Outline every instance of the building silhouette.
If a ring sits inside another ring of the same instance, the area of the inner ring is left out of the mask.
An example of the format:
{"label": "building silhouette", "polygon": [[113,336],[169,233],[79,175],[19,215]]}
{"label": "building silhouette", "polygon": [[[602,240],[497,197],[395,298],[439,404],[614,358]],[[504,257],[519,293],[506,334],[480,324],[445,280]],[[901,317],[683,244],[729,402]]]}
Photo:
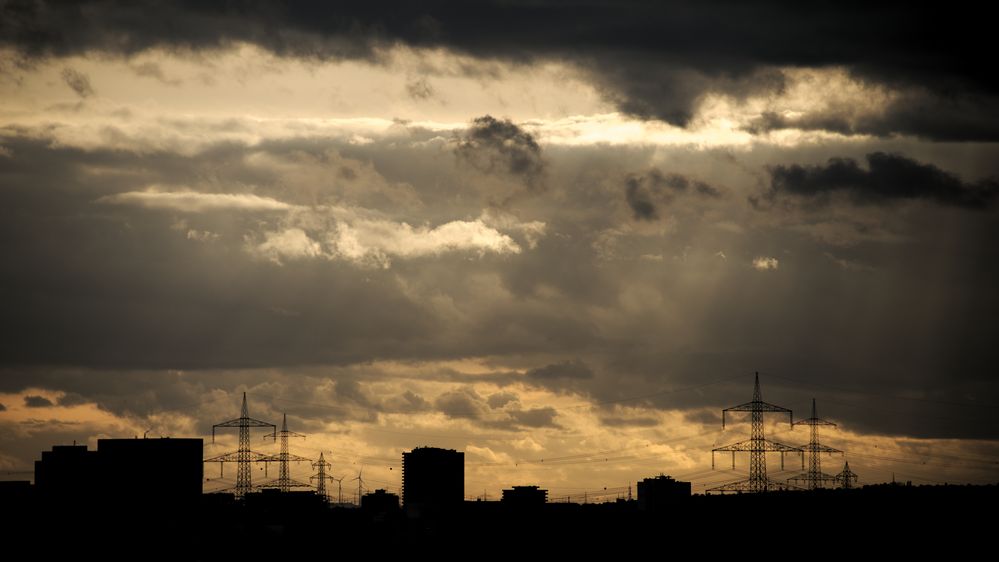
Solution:
{"label": "building silhouette", "polygon": [[[90,451],[86,445],[58,445],[42,453],[42,459],[35,462],[35,485],[40,496],[50,498],[59,498],[64,501],[87,500],[100,497],[103,502],[130,503],[153,501],[160,505],[193,504],[199,501],[202,493],[203,467],[203,440],[191,438],[175,439],[171,438],[137,439],[99,439],[96,451]],[[147,490],[143,494],[136,490]]]}
{"label": "building silhouette", "polygon": [[450,449],[443,449],[432,447],[419,447],[411,451],[403,453],[402,466],[402,499],[407,516],[414,517],[432,516],[444,513],[452,513],[460,509],[464,501],[464,453]]}
{"label": "building silhouette", "polygon": [[501,502],[512,507],[532,507],[542,506],[547,503],[548,490],[533,486],[513,486],[512,489],[503,489]]}
{"label": "building silhouette", "polygon": [[361,499],[361,508],[363,512],[374,514],[389,514],[397,512],[400,510],[399,496],[382,489],[377,489],[373,492],[364,494]]}
{"label": "building silhouette", "polygon": [[690,499],[691,493],[691,483],[676,480],[669,476],[660,474],[659,476],[644,479],[637,484],[638,500],[639,509],[645,511],[657,511],[676,507],[679,503]]}
{"label": "building silhouette", "polygon": [[199,438],[161,438],[157,439],[99,439],[97,443],[98,478],[114,489],[121,490],[127,499],[136,498],[135,490],[148,489],[157,503],[192,503],[198,501],[202,493],[202,485],[204,477],[203,440]]}
{"label": "building silhouette", "polygon": [[40,460],[36,460],[34,468],[36,490],[41,497],[52,498],[59,498],[64,501],[78,500],[92,494],[97,474],[97,452],[88,450],[87,445],[57,445],[52,447],[51,451],[43,451]]}

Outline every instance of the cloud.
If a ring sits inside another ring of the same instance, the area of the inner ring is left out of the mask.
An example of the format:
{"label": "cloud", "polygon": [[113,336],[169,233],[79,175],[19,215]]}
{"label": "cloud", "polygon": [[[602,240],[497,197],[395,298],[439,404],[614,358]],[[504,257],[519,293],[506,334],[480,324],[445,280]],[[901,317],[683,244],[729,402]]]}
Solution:
{"label": "cloud", "polygon": [[459,141],[455,151],[460,161],[464,162],[484,173],[493,174],[504,174],[521,179],[528,187],[535,188],[539,187],[545,170],[545,162],[542,156],[541,148],[533,135],[507,119],[499,120],[489,115],[474,119],[471,126],[466,130]]}
{"label": "cloud", "polygon": [[603,425],[611,427],[655,427],[663,423],[658,418],[652,417],[601,417],[600,421]]}
{"label": "cloud", "polygon": [[690,191],[703,196],[718,197],[722,194],[719,190],[700,180],[693,180],[679,174],[664,174],[658,170],[654,169],[644,174],[629,174],[625,180],[625,198],[636,220],[652,221],[658,219],[657,203],[670,203],[674,195]]}
{"label": "cloud", "polygon": [[633,178],[627,178],[626,183],[625,194],[626,200],[633,213],[633,217],[637,220],[657,220],[659,217],[656,207],[652,199],[652,195],[639,179]]}
{"label": "cloud", "polygon": [[490,395],[487,400],[489,407],[495,409],[502,408],[508,404],[519,402],[518,396],[514,393],[510,392],[498,392]]}
{"label": "cloud", "polygon": [[823,108],[798,114],[789,114],[773,111],[765,111],[747,126],[747,130],[755,134],[762,134],[790,129],[808,131],[824,131],[846,135],[869,135],[886,138],[902,135],[909,135],[935,141],[970,141],[993,142],[999,139],[999,104],[994,97],[957,92],[947,95],[940,95],[918,87],[895,93],[886,101],[869,105],[851,105]]}
{"label": "cloud", "polygon": [[84,99],[94,95],[94,91],[87,76],[81,72],[68,67],[62,70],[61,76],[63,80],[79,97]]}
{"label": "cloud", "polygon": [[[831,12],[817,8],[788,11],[782,2],[725,5],[723,17],[717,6],[688,3],[636,3],[623,8],[616,2],[595,2],[569,11],[553,0],[524,3],[486,1],[471,13],[448,1],[429,6],[386,1],[338,3],[336,11],[320,4],[260,6],[242,1],[222,8],[213,5],[142,2],[124,8],[96,0],[66,4],[40,1],[5,3],[0,14],[0,44],[31,58],[101,53],[126,57],[155,49],[213,51],[251,42],[279,56],[315,60],[353,59],[382,63],[390,47],[403,46],[419,50],[442,49],[479,60],[484,67],[496,60],[519,64],[558,61],[568,63],[597,85],[604,97],[625,112],[682,126],[690,124],[699,103],[714,93],[740,99],[779,93],[785,86],[783,69],[844,67],[855,78],[932,100],[930,107],[944,108],[956,97],[973,101],[951,104],[957,126],[918,111],[922,101],[903,99],[891,119],[871,117],[876,126],[930,136],[940,133],[965,140],[981,137],[982,129],[996,129],[975,116],[995,116],[999,104],[999,86],[989,71],[987,53],[991,52],[989,18],[967,18],[963,11],[913,7],[906,12],[906,24],[899,27],[895,10],[860,4]],[[474,64],[467,72],[482,72]]]}
{"label": "cloud", "polygon": [[408,96],[414,100],[421,101],[431,99],[436,96],[436,91],[430,82],[424,77],[419,77],[407,81],[405,88]]}
{"label": "cloud", "polygon": [[513,410],[509,412],[512,422],[519,426],[534,428],[551,427],[556,428],[560,426],[554,421],[557,415],[556,409],[549,407],[542,407],[525,410]]}
{"label": "cloud", "polygon": [[[763,382],[767,400],[803,409],[818,383],[883,395],[922,396],[952,402],[997,400],[990,367],[997,362],[994,333],[997,231],[994,215],[935,205],[915,205],[900,214],[879,205],[840,205],[835,199],[813,212],[750,213],[742,198],[704,197],[693,211],[678,203],[668,210],[679,219],[670,231],[620,223],[625,207],[621,184],[627,170],[678,169],[669,162],[683,161],[683,177],[750,190],[766,162],[822,162],[841,145],[746,149],[733,166],[724,151],[637,146],[562,147],[545,153],[548,189],[490,218],[479,200],[468,201],[467,185],[445,144],[410,143],[398,136],[355,146],[338,137],[263,140],[253,144],[217,143],[192,152],[68,146],[37,133],[8,131],[1,142],[15,155],[0,166],[0,274],[8,295],[0,354],[5,359],[0,382],[34,395],[60,390],[91,398],[98,407],[142,416],[202,401],[219,389],[253,388],[266,395],[327,405],[309,412],[312,420],[368,420],[422,404],[399,396],[410,389],[429,403],[458,384],[473,385],[480,421],[449,421],[429,412],[394,419],[435,433],[441,422],[476,431],[493,422],[515,428],[543,417],[518,419],[508,411],[558,408],[557,422],[574,432],[574,411],[562,406],[619,400],[656,410],[728,406],[748,400],[753,380],[746,366],[801,379],[799,391],[768,376]],[[844,407],[831,412],[857,429],[910,435],[995,437],[995,429],[942,406],[936,418],[897,404],[886,413],[849,394],[830,394]],[[243,211],[228,205],[196,212],[131,204],[93,204],[102,197],[142,191],[148,186],[197,186],[204,191],[244,190],[295,207],[279,211]],[[388,250],[455,220],[481,224],[515,241],[521,252],[478,256],[474,249],[397,257]],[[871,238],[835,251],[837,257],[878,268],[875,276],[844,269],[826,257],[827,244],[797,227],[831,222],[892,230],[895,239]],[[384,255],[393,261],[391,269],[361,268],[347,258],[332,258],[340,222],[359,230],[363,221],[374,222],[359,255]],[[357,191],[405,182],[420,205],[344,201],[339,169],[354,169]],[[305,249],[320,244],[322,256],[283,258],[281,268],[247,250],[293,228]],[[944,170],[989,170],[987,148],[922,146]],[[618,247],[636,259],[607,263],[594,251],[595,240],[609,228],[619,228]],[[750,266],[768,247],[786,251],[795,261],[769,275]],[[355,378],[371,407],[338,398],[331,379]],[[392,375],[384,363],[424,365],[401,376],[405,386],[377,383]],[[546,225],[529,252],[525,232],[507,222]],[[490,409],[489,396],[515,391],[523,402]],[[664,181],[660,190],[676,199],[697,197],[691,183],[681,192]],[[291,382],[287,374],[305,371],[324,384]],[[190,230],[219,234],[210,244],[188,239]],[[239,412],[237,398],[204,420]],[[738,384],[702,386],[739,373],[749,373]],[[738,231],[718,227],[720,220],[739,224]],[[660,263],[637,259],[641,255],[664,256]],[[844,147],[861,155],[874,149]],[[728,260],[713,256],[722,247]]]}
{"label": "cloud", "polygon": [[[321,217],[320,226],[310,234],[298,226],[264,233],[262,242],[250,244],[248,248],[252,253],[279,263],[287,259],[318,258],[347,261],[358,265],[388,267],[394,257],[407,259],[435,256],[453,252],[472,252],[481,256],[488,253],[502,254],[518,254],[522,249],[512,238],[484,224],[481,220],[469,221],[452,221],[433,227],[426,225],[417,227],[389,220],[364,217],[362,211],[350,209],[317,209],[315,215]],[[306,218],[301,220],[306,224],[315,222]],[[325,210],[335,217],[324,215]]]}
{"label": "cloud", "polygon": [[255,252],[279,263],[284,259],[290,258],[294,259],[299,258],[317,257],[323,255],[323,250],[320,244],[310,238],[301,228],[291,228],[281,231],[264,233],[265,240],[253,248]]}
{"label": "cloud", "polygon": [[555,363],[532,369],[527,372],[527,378],[540,381],[547,381],[561,379],[591,379],[594,375],[593,371],[586,364],[579,360],[572,360],[559,363]]}
{"label": "cloud", "polygon": [[153,78],[166,85],[171,86],[180,86],[182,81],[175,78],[168,78],[158,63],[150,61],[147,61],[142,63],[133,65],[131,69],[137,76]]}
{"label": "cloud", "polygon": [[822,202],[830,195],[839,192],[849,195],[854,202],[861,204],[883,204],[902,199],[924,199],[943,205],[979,209],[989,206],[999,192],[999,183],[994,179],[982,180],[976,183],[967,183],[955,175],[930,164],[925,164],[898,154],[875,152],[866,155],[867,169],[862,168],[853,158],[832,158],[824,165],[804,166],[795,164],[770,167],[770,198],[785,194],[803,197]]}
{"label": "cloud", "polygon": [[24,397],[24,402],[27,407],[32,408],[51,407],[56,405],[48,399],[42,396],[34,395],[29,395]]}
{"label": "cloud", "polygon": [[435,407],[447,416],[452,418],[471,419],[478,419],[482,416],[483,410],[481,402],[481,398],[475,391],[468,387],[464,387],[459,389],[446,392],[438,397],[434,403]]}
{"label": "cloud", "polygon": [[760,271],[775,270],[779,268],[779,262],[777,258],[760,256],[755,258],[752,262],[753,268]]}
{"label": "cloud", "polygon": [[270,198],[244,193],[205,193],[193,191],[163,191],[155,187],[142,191],[134,191],[105,196],[97,200],[99,203],[136,206],[152,209],[162,209],[193,213],[199,213],[217,210],[275,211],[286,211],[292,209],[292,205]]}
{"label": "cloud", "polygon": [[522,250],[513,239],[486,225],[480,220],[470,221],[451,221],[435,227],[425,226],[414,227],[406,223],[397,223],[385,220],[360,219],[352,222],[340,222],[330,237],[331,255],[358,262],[373,261],[382,262],[391,257],[402,257],[407,258],[439,255],[446,252],[461,251],[470,251],[478,253],[517,254]]}

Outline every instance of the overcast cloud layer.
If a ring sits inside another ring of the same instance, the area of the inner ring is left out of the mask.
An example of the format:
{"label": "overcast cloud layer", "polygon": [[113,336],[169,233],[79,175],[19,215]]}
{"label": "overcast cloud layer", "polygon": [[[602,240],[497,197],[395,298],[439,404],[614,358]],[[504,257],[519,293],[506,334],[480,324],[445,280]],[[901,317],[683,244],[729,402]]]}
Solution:
{"label": "overcast cloud layer", "polygon": [[[4,2],[0,22],[0,288],[4,293],[0,342],[0,467],[20,470],[52,443],[144,433],[203,436],[216,423],[235,416],[241,391],[250,392],[254,416],[275,420],[283,411],[316,450],[334,450],[335,473],[372,465],[372,477],[396,487],[398,452],[433,443],[467,451],[469,489],[540,483],[554,488],[618,486],[664,470],[705,484],[734,476],[710,472],[710,448],[744,438],[744,426],[721,431],[719,409],[749,400],[753,372],[760,371],[765,398],[805,416],[811,397],[839,427],[828,436],[867,482],[906,472],[926,481],[992,481],[999,437],[996,330],[999,250],[996,77],[977,61],[984,48],[983,19],[880,8],[845,8],[821,15],[774,5],[654,5],[523,3],[321,7],[116,6],[112,3]],[[772,425],[781,441],[804,442],[804,433]],[[535,465],[535,459],[563,457],[564,467]]]}

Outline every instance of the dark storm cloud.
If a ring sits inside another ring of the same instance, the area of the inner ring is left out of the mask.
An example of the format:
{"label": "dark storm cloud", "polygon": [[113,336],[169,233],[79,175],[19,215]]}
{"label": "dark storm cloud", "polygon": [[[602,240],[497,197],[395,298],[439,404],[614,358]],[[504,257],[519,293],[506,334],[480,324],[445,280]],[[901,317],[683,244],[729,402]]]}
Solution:
{"label": "dark storm cloud", "polygon": [[543,407],[526,410],[513,410],[509,412],[512,423],[518,426],[530,428],[538,428],[549,427],[556,428],[560,427],[555,421],[557,414],[556,410],[550,407]]}
{"label": "dark storm cloud", "polygon": [[894,118],[855,125],[859,131],[875,128],[936,138],[996,138],[996,128],[975,123],[980,113],[995,116],[999,105],[999,83],[986,57],[992,50],[990,21],[977,6],[919,6],[904,3],[836,5],[836,9],[789,6],[783,2],[592,2],[571,6],[559,1],[470,3],[457,1],[426,3],[384,1],[270,4],[247,1],[220,4],[191,2],[141,2],[124,5],[100,0],[73,3],[17,0],[4,2],[0,19],[0,43],[34,57],[99,52],[128,55],[159,47],[172,50],[225,48],[241,41],[256,44],[279,55],[312,59],[345,58],[377,59],[379,47],[403,44],[417,47],[442,48],[479,58],[521,62],[558,59],[578,66],[624,112],[686,126],[705,93],[719,92],[737,96],[780,91],[785,82],[776,67],[847,68],[856,78],[903,91],[922,90],[937,108],[956,97],[968,100],[965,108],[954,110],[966,131],[912,110],[919,104],[893,109]]}
{"label": "dark storm cloud", "polygon": [[976,94],[954,93],[948,96],[937,96],[928,91],[907,92],[874,113],[855,116],[856,107],[837,110],[811,111],[797,117],[790,117],[772,112],[765,112],[748,127],[749,131],[756,134],[785,129],[822,130],[848,135],[870,135],[889,138],[898,134],[915,136],[938,141],[976,141],[987,142],[999,140],[999,106],[993,98]]}
{"label": "dark storm cloud", "polygon": [[153,78],[162,83],[169,86],[178,86],[182,84],[182,80],[167,77],[161,66],[157,63],[148,61],[140,64],[136,64],[131,67],[132,70],[137,76]]}
{"label": "dark storm cloud", "polygon": [[611,417],[600,417],[600,423],[606,426],[613,427],[655,427],[661,423],[660,419],[649,417],[637,417],[633,418]]}
{"label": "dark storm cloud", "polygon": [[862,168],[857,161],[850,158],[831,158],[826,165],[804,166],[795,164],[774,166],[770,170],[772,195],[791,194],[820,200],[836,192],[848,193],[857,203],[885,203],[900,199],[927,199],[943,205],[980,209],[989,206],[999,192],[999,181],[987,179],[974,183],[967,183],[957,176],[930,164],[924,164],[900,155],[876,152],[866,155],[867,169]]}
{"label": "dark storm cloud", "polygon": [[[190,226],[228,234],[215,242],[197,243],[175,226],[181,218],[173,213],[96,204],[103,195],[142,189],[151,183],[170,185],[196,184],[200,175],[222,162],[233,163],[236,175],[262,183],[267,177],[239,164],[247,149],[220,145],[192,159],[161,151],[143,155],[122,151],[49,147],[46,141],[5,138],[4,145],[15,155],[0,162],[0,197],[4,218],[0,227],[0,246],[10,259],[0,264],[4,290],[24,295],[25,299],[5,302],[4,312],[11,321],[4,325],[0,353],[8,363],[37,363],[152,368],[157,367],[258,366],[261,358],[282,356],[293,362],[313,362],[305,348],[346,358],[361,349],[358,338],[381,342],[428,330],[435,321],[421,310],[422,306],[401,294],[392,277],[374,270],[362,278],[350,264],[325,260],[306,261],[293,268],[277,267],[246,255],[243,234],[261,219],[261,215],[220,212],[198,214]],[[337,291],[305,281],[317,275],[327,278]],[[89,173],[91,167],[116,169],[114,178]],[[334,316],[347,323],[327,323]],[[204,276],[205,267],[219,275]],[[289,283],[303,287],[288,291]]]}
{"label": "dark storm cloud", "polygon": [[651,170],[644,175],[632,174],[625,178],[625,198],[636,220],[657,220],[659,216],[657,209],[657,202],[668,203],[672,200],[673,195],[691,190],[699,195],[717,197],[721,195],[719,190],[702,181],[689,179],[682,175],[673,173],[669,174],[664,174],[658,170]]}
{"label": "dark storm cloud", "polygon": [[454,418],[479,419],[483,410],[481,397],[472,389],[466,387],[455,390],[446,392],[438,397],[435,401],[435,405],[437,409],[449,417]]}
{"label": "dark storm cloud", "polygon": [[545,366],[529,370],[527,374],[528,379],[543,381],[547,381],[561,379],[591,379],[594,375],[592,369],[580,360],[573,360],[559,363],[550,364]]}
{"label": "dark storm cloud", "polygon": [[63,81],[81,98],[86,98],[93,95],[94,91],[87,76],[81,72],[71,68],[65,68],[61,74]]}
{"label": "dark storm cloud", "polygon": [[494,409],[501,408],[508,404],[516,402],[519,400],[517,394],[510,392],[499,392],[492,394],[488,397],[487,402],[490,407]]}
{"label": "dark storm cloud", "polygon": [[[533,408],[524,410],[518,407],[510,407],[500,410],[494,395],[484,398],[468,386],[441,394],[435,402],[436,408],[450,418],[471,420],[485,428],[512,431],[524,428],[555,428],[559,427],[555,420],[558,411],[550,407]],[[508,406],[516,404],[515,400],[503,402]]]}
{"label": "dark storm cloud", "polygon": [[24,396],[24,402],[27,407],[32,408],[51,407],[56,405],[48,399],[42,396],[34,395]]}
{"label": "dark storm cloud", "polygon": [[627,178],[626,183],[625,194],[626,200],[633,213],[635,220],[657,220],[659,217],[656,207],[648,190],[635,178]]}
{"label": "dark storm cloud", "polygon": [[496,173],[506,174],[518,178],[530,187],[538,187],[545,169],[545,164],[540,147],[533,135],[507,119],[500,120],[488,115],[473,119],[471,126],[466,129],[455,150],[459,159],[482,172],[491,174]]}
{"label": "dark storm cloud", "polygon": [[[198,214],[94,203],[103,197],[159,185],[233,193],[242,191],[301,206],[341,201],[341,169],[348,166],[359,189],[405,180],[422,205],[398,205],[411,225],[480,216],[483,203],[455,197],[468,192],[450,149],[404,134],[356,146],[330,138],[267,141],[251,146],[223,142],[183,155],[164,150],[75,149],[32,133],[7,131],[0,166],[0,285],[3,289],[0,388],[3,392],[64,392],[68,402],[94,401],[100,408],[127,416],[205,408],[198,427],[236,416],[238,399],[204,407],[207,397],[245,387],[251,392],[251,414],[273,421],[283,409],[309,423],[329,419],[376,421],[382,412],[429,411],[468,416],[477,427],[543,427],[557,419],[492,395],[524,385],[591,399],[608,420],[621,416],[612,405],[686,410],[732,406],[751,398],[753,369],[764,371],[764,398],[803,411],[815,394],[824,414],[854,431],[918,436],[995,438],[996,428],[954,406],[940,406],[936,417],[919,417],[919,403],[876,409],[878,400],[910,395],[956,404],[998,401],[992,368],[999,358],[994,344],[999,227],[990,212],[970,212],[952,205],[919,205],[895,214],[875,205],[845,207],[833,200],[812,213],[750,213],[741,197],[696,197],[695,176],[710,185],[752,186],[743,168],[762,170],[766,162],[819,161],[828,154],[861,154],[873,149],[814,147],[739,155],[741,167],[730,166],[710,150],[660,154],[687,183],[662,173],[660,191],[674,196],[677,227],[666,235],[626,232],[630,218],[607,210],[622,207],[622,179],[627,170],[649,170],[654,151],[646,147],[545,147],[547,189],[516,209],[523,220],[544,220],[551,233],[515,255],[494,259],[446,255],[397,262],[387,271],[327,260],[297,260],[278,266],[247,256],[244,234],[274,220],[273,213],[212,211]],[[865,239],[835,255],[871,266],[863,271],[846,269],[827,257],[831,247],[796,230],[843,217],[864,213],[898,221],[896,240]],[[423,379],[480,391],[441,397],[413,385],[414,396],[367,383],[393,377],[402,384]],[[433,361],[480,357],[492,367],[489,373],[458,373]],[[607,261],[593,247],[608,231],[621,238],[619,248],[633,258]],[[431,363],[405,376],[377,372],[378,360]],[[748,264],[759,255],[780,257],[779,275],[761,275]],[[985,153],[956,158],[936,157],[948,171]],[[220,234],[213,240],[188,239],[187,230]],[[284,375],[314,368],[307,381]],[[719,219],[739,222],[735,230],[714,226]],[[663,261],[638,260],[645,253],[662,254]],[[869,394],[831,390],[821,385],[855,389]]]}

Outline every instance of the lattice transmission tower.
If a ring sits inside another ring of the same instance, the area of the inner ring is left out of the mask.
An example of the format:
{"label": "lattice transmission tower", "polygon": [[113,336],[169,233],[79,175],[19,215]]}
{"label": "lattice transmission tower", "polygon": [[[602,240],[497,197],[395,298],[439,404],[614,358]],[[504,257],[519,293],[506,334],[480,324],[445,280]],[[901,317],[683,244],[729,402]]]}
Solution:
{"label": "lattice transmission tower", "polygon": [[317,470],[316,474],[310,477],[310,480],[317,480],[316,488],[318,496],[322,497],[325,502],[329,503],[330,499],[326,487],[326,480],[333,481],[336,479],[332,476],[327,474],[327,469],[333,467],[329,462],[325,461],[323,453],[321,451],[318,461],[312,464],[313,468]]}
{"label": "lattice transmission tower", "polygon": [[858,475],[852,472],[849,467],[848,461],[845,462],[843,470],[835,477],[837,481],[842,489],[851,489],[855,487],[858,479]]}
{"label": "lattice transmission tower", "polygon": [[828,482],[835,482],[837,477],[821,472],[820,453],[843,453],[837,449],[820,444],[818,440],[818,426],[836,426],[836,424],[817,417],[816,401],[813,397],[812,404],[812,412],[810,418],[793,422],[792,426],[806,425],[810,427],[810,442],[801,448],[808,453],[809,461],[808,469],[803,472],[788,479],[789,483],[795,484],[808,490],[813,490],[823,487]]}
{"label": "lattice transmission tower", "polygon": [[205,460],[204,462],[220,462],[220,475],[222,477],[223,463],[230,462],[237,462],[237,474],[236,485],[232,489],[237,499],[242,499],[252,488],[251,462],[266,460],[267,455],[250,450],[250,429],[257,427],[270,427],[273,431],[277,427],[267,422],[250,418],[248,412],[246,393],[244,391],[242,401],[241,414],[239,418],[213,425],[212,432],[212,440],[214,444],[216,428],[238,428],[239,434],[238,451],[225,453]]}
{"label": "lattice transmission tower", "polygon": [[714,456],[716,452],[732,452],[732,467],[735,468],[735,452],[748,452],[750,456],[750,466],[748,479],[707,489],[706,492],[731,493],[751,492],[755,493],[785,489],[790,485],[769,478],[767,474],[766,461],[766,453],[775,452],[781,453],[781,464],[782,470],[784,465],[784,454],[790,452],[802,454],[802,449],[766,439],[764,435],[764,413],[788,414],[789,422],[793,424],[792,410],[767,403],[762,400],[758,373],[756,373],[753,400],[749,402],[723,410],[722,426],[725,427],[726,414],[730,412],[749,412],[751,416],[751,439],[712,449],[712,468],[714,468]]}
{"label": "lattice transmission tower", "polygon": [[262,485],[260,487],[271,488],[277,488],[282,492],[289,492],[292,487],[311,487],[310,485],[292,479],[290,475],[290,462],[312,462],[310,459],[289,453],[288,437],[298,437],[305,438],[305,435],[289,431],[287,424],[287,415],[283,414],[282,431],[266,436],[276,441],[280,438],[280,451],[278,455],[271,455],[259,460],[263,462],[279,462],[279,477],[275,480]]}

